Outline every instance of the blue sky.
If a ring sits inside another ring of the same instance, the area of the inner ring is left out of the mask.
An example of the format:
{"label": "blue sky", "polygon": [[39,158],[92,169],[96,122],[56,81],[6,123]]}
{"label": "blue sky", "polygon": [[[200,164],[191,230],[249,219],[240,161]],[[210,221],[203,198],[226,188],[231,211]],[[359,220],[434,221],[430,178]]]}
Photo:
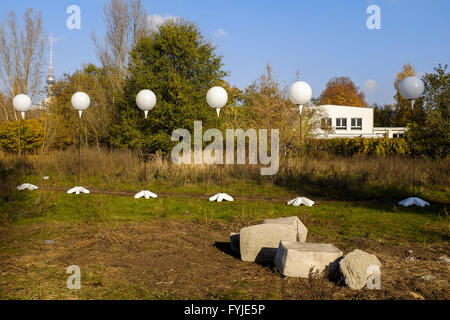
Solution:
{"label": "blue sky", "polygon": [[[392,103],[394,94],[393,83],[396,74],[405,63],[411,63],[419,74],[432,71],[438,63],[450,64],[450,1],[446,0],[294,0],[265,1],[261,0],[230,0],[224,1],[202,0],[163,0],[158,1],[142,0],[149,15],[184,17],[198,24],[205,37],[217,44],[217,52],[224,56],[224,69],[230,72],[227,81],[243,89],[263,73],[265,64],[270,63],[278,80],[287,85],[296,80],[296,71],[300,70],[300,79],[310,83],[315,97],[319,95],[332,76],[350,76],[353,81],[364,90],[369,103]],[[0,6],[0,20],[5,20],[8,12],[14,10],[20,18],[27,7],[42,9],[46,32],[52,32],[56,38],[54,64],[56,76],[76,70],[82,63],[97,62],[91,36],[93,30],[98,36],[104,33],[103,12],[104,0],[20,0],[8,1],[2,0]],[[69,5],[78,5],[81,9],[81,30],[67,30],[66,25],[67,15],[66,10]],[[370,15],[366,13],[367,6],[377,4],[381,10],[381,30],[368,30],[366,20]]]}

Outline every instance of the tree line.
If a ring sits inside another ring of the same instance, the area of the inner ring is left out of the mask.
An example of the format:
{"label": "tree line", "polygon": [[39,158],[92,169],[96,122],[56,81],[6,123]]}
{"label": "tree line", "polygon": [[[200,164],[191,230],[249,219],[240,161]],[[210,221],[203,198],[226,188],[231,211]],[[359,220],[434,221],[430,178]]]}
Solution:
{"label": "tree line", "polygon": [[[0,24],[0,84],[0,148],[5,151],[15,151],[18,116],[11,106],[12,97],[19,93],[27,93],[35,100],[43,100],[46,111],[34,111],[24,125],[24,138],[29,150],[39,152],[70,147],[78,140],[78,118],[70,103],[71,96],[77,91],[85,91],[91,98],[91,106],[85,114],[81,130],[83,144],[139,149],[152,153],[159,151],[168,152],[173,145],[170,138],[174,129],[181,128],[192,130],[194,120],[202,120],[205,130],[212,127],[229,128],[280,128],[280,148],[287,153],[305,149],[324,115],[320,108],[306,108],[300,119],[297,108],[287,99],[287,88],[281,85],[274,76],[271,66],[267,64],[264,74],[243,90],[224,81],[228,73],[223,66],[223,57],[217,54],[214,44],[206,40],[195,23],[180,18],[169,20],[156,28],[148,29],[146,23],[147,15],[140,0],[109,0],[104,7],[105,35],[102,40],[93,33],[92,38],[96,48],[99,64],[87,63],[71,74],[66,74],[54,85],[52,98],[44,101],[46,89],[42,84],[44,69],[45,38],[41,13],[28,9],[25,14],[23,31],[17,24],[14,13],[10,14],[5,24]],[[448,157],[450,123],[448,113],[450,94],[450,78],[446,65],[438,65],[433,72],[424,75],[425,95],[414,104],[415,126],[411,124],[410,104],[399,95],[398,85],[403,78],[416,74],[411,65],[405,65],[393,84],[396,89],[395,103],[391,105],[368,105],[362,92],[349,77],[336,77],[331,79],[320,96],[312,100],[311,105],[332,104],[374,108],[376,126],[407,126],[411,129],[405,138],[408,143],[416,140],[418,152],[435,157]],[[230,101],[224,111],[222,121],[218,122],[214,112],[207,104],[205,98],[207,90],[216,84],[226,88]],[[156,92],[158,103],[146,121],[134,103],[136,94],[143,89],[150,89]],[[32,140],[31,132],[36,135]]]}

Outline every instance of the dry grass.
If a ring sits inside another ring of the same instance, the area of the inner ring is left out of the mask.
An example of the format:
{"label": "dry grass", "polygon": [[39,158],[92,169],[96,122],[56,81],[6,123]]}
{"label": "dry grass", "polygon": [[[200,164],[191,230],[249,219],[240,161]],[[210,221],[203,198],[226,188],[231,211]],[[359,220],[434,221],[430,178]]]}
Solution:
{"label": "dry grass", "polygon": [[[218,185],[222,176],[224,184],[239,184],[270,185],[294,191],[303,191],[316,196],[335,196],[352,195],[357,198],[364,192],[375,198],[380,192],[384,195],[396,195],[410,191],[412,181],[411,177],[413,162],[410,158],[396,157],[387,158],[379,157],[359,157],[345,158],[323,154],[313,157],[289,157],[281,159],[278,174],[274,176],[260,176],[260,165],[224,165],[219,168],[206,165],[174,165],[169,158],[159,155],[151,155],[147,164],[147,183],[181,187],[189,185]],[[115,189],[116,186],[133,185],[144,182],[144,168],[141,154],[129,150],[86,148],[81,151],[80,169],[84,181],[93,186]],[[422,158],[415,161],[415,183],[418,188],[415,192],[424,192],[430,200],[448,203],[448,185],[450,174],[450,159],[436,160]],[[75,148],[64,151],[56,151],[41,155],[28,157],[28,172],[39,177],[50,175],[54,181],[76,180],[78,165],[78,154]],[[23,171],[23,158],[19,163],[14,155],[3,155],[0,159],[0,171],[14,170],[15,176]]]}
{"label": "dry grass", "polygon": [[[330,156],[325,154],[320,156],[304,157],[281,157],[280,168],[277,176],[279,180],[287,180],[291,177],[301,175],[312,177],[317,176],[350,176],[377,184],[397,185],[406,186],[411,183],[412,159],[403,157],[374,157],[357,156],[349,158],[345,157]],[[132,181],[140,178],[143,173],[143,163],[141,154],[127,149],[111,149],[85,148],[81,152],[81,171],[84,176],[113,176]],[[147,167],[150,181],[168,180],[187,183],[206,182],[212,178],[210,165],[174,165],[169,158],[158,154],[149,156]],[[33,174],[48,173],[60,175],[76,175],[78,166],[78,152],[74,148],[64,151],[55,151],[37,156],[27,157],[28,168]],[[419,185],[440,186],[447,185],[450,174],[450,159],[437,160],[425,158],[415,160],[416,181]],[[262,179],[260,175],[260,165],[225,165],[223,169],[224,179],[231,179],[237,176],[242,180],[257,180]],[[1,154],[0,159],[5,167],[24,166],[23,157],[19,163],[15,155],[7,154]]]}

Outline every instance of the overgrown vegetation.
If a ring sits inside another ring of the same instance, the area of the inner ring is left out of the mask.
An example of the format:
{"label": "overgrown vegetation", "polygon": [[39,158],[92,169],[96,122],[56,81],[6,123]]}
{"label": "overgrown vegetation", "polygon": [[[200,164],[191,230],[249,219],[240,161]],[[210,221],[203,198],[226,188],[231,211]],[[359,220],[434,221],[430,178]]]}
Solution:
{"label": "overgrown vegetation", "polygon": [[[166,156],[161,154],[153,156],[147,163],[147,183],[145,179],[142,153],[124,149],[82,148],[81,159],[79,163],[77,150],[73,148],[63,151],[56,151],[37,156],[27,157],[28,182],[55,187],[68,187],[77,182],[77,171],[80,164],[81,176],[84,185],[104,190],[113,190],[132,191],[141,186],[147,185],[160,192],[169,192],[199,194],[205,195],[218,190],[221,178],[225,188],[244,196],[258,195],[293,195],[300,193],[323,197],[354,199],[373,199],[380,197],[399,199],[411,193],[413,159],[399,156],[377,156],[377,148],[371,147],[374,154],[370,156],[356,155],[351,157],[335,156],[325,151],[299,157],[293,156],[281,157],[279,172],[274,176],[260,176],[260,165],[226,165],[222,167],[211,165],[176,165]],[[448,178],[450,174],[450,161],[446,159],[432,159],[424,157],[415,159],[415,184],[418,192],[428,199],[445,203],[449,202]],[[3,171],[24,175],[23,158],[5,154],[2,158]],[[50,176],[50,180],[42,181],[43,176]]]}

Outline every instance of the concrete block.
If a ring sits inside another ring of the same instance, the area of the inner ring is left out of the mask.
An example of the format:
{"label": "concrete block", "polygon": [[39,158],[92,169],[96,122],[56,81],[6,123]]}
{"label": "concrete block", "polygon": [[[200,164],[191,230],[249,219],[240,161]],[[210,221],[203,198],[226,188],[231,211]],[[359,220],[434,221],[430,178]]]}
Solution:
{"label": "concrete block", "polygon": [[338,248],[331,244],[303,243],[287,241],[281,241],[277,250],[275,260],[275,267],[285,276],[294,277],[309,278],[310,271],[322,273],[325,269],[335,267],[336,261],[344,254]]}
{"label": "concrete block", "polygon": [[274,258],[279,244],[281,240],[292,241],[296,241],[297,237],[297,233],[295,228],[288,224],[261,224],[242,228],[240,232],[240,247],[241,259],[244,261],[255,262],[263,264],[273,264]]}
{"label": "concrete block", "polygon": [[306,241],[308,230],[297,216],[294,216],[290,217],[281,218],[273,219],[267,219],[263,220],[262,224],[283,224],[292,226],[296,231],[297,235],[297,241],[300,242],[306,242]]}

